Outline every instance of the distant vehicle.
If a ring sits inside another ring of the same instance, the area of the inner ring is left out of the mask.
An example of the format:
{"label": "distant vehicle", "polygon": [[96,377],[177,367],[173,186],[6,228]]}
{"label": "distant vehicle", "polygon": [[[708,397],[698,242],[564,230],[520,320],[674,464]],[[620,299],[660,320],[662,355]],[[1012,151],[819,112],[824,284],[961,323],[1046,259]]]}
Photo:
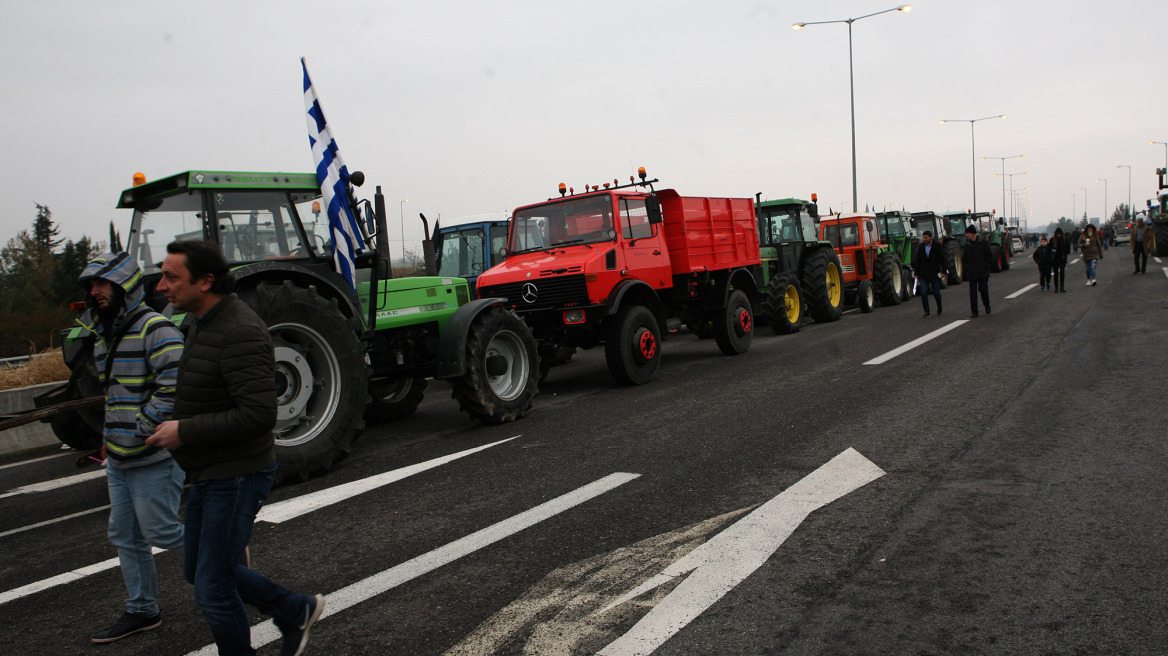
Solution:
{"label": "distant vehicle", "polygon": [[1011,239],[1011,244],[1015,254],[1020,253],[1024,250],[1023,243],[1021,239],[1017,237]]}
{"label": "distant vehicle", "polygon": [[1131,227],[1116,225],[1114,228],[1114,238],[1113,240],[1115,244],[1126,243],[1130,243],[1131,234],[1132,230]]}

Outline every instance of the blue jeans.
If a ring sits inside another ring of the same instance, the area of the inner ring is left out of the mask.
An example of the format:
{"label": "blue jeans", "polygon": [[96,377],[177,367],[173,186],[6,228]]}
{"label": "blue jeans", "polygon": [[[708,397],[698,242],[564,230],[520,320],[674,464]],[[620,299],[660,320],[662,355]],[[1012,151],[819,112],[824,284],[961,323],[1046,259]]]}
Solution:
{"label": "blue jeans", "polygon": [[1086,268],[1086,274],[1088,280],[1096,280],[1096,272],[1097,260],[1092,259],[1090,260],[1085,260]]}
{"label": "blue jeans", "polygon": [[163,461],[140,467],[121,469],[107,467],[106,473],[111,505],[108,533],[111,544],[117,548],[121,570],[127,591],[126,610],[135,614],[152,616],[158,614],[158,580],[151,546],[174,550],[184,545],[184,530],[177,514],[186,474],[171,457]]}
{"label": "blue jeans", "polygon": [[928,279],[918,277],[920,292],[925,313],[930,313],[929,297],[930,293],[935,297],[939,313],[942,309],[941,286],[941,278],[935,277]]}
{"label": "blue jeans", "polygon": [[256,653],[251,644],[250,623],[244,602],[256,607],[260,612],[273,618],[275,624],[283,631],[294,628],[303,620],[309,597],[289,591],[242,565],[255,518],[272,488],[276,467],[274,463],[262,471],[233,478],[199,482],[191,486],[186,512],[186,541],[184,557],[184,575],[195,587],[195,598],[210,626],[220,656],[252,655]]}

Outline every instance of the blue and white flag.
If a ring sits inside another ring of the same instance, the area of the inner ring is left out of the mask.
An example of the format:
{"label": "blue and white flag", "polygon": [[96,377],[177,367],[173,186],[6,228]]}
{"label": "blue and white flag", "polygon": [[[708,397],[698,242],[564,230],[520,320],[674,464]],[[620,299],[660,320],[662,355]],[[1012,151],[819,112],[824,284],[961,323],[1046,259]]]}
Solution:
{"label": "blue and white flag", "polygon": [[364,249],[360,227],[348,201],[348,190],[350,175],[341,157],[338,147],[326,122],[322,109],[313,89],[304,59],[300,58],[304,74],[304,96],[307,115],[308,134],[316,169],[316,176],[321,189],[323,203],[327,209],[327,213],[333,245],[334,262],[337,270],[355,290],[356,285],[354,275],[356,252]]}

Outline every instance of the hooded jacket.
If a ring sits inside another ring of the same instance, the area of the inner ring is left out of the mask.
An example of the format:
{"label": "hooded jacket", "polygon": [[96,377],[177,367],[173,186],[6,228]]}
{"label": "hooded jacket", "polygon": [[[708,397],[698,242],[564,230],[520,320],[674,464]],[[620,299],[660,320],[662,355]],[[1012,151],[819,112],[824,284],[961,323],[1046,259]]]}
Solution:
{"label": "hooded jacket", "polygon": [[106,393],[103,433],[107,466],[122,469],[147,465],[172,457],[167,450],[145,445],[145,441],[162,421],[169,419],[173,409],[178,366],[183,350],[183,337],[172,322],[146,305],[141,272],[135,261],[125,252],[104,254],[94,259],[83,270],[77,281],[88,291],[93,279],[102,278],[122,290],[121,302],[104,313],[92,305],[78,317],[77,323],[94,335],[93,355],[100,382]]}

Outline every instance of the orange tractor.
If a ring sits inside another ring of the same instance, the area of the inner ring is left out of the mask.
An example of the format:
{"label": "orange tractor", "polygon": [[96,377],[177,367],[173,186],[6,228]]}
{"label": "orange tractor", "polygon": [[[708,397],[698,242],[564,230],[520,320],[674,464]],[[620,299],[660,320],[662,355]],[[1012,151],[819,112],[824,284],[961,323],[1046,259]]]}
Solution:
{"label": "orange tractor", "polygon": [[896,305],[912,296],[911,274],[906,275],[899,258],[881,239],[876,220],[876,215],[872,213],[852,213],[848,214],[829,215],[820,219],[821,240],[830,242],[835,248],[841,262],[845,295],[849,302],[858,304],[862,312],[872,312],[877,298],[885,306]]}

